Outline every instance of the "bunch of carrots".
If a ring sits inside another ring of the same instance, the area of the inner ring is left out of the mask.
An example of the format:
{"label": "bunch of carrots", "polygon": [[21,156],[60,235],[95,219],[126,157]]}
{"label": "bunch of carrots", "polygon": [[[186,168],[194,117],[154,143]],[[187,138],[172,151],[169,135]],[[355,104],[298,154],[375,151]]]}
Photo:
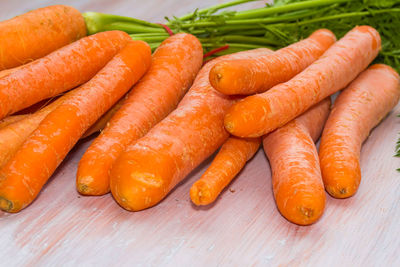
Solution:
{"label": "bunch of carrots", "polygon": [[[312,224],[322,216],[325,205],[325,190],[334,198],[346,198],[355,194],[361,180],[360,163],[360,152],[362,144],[372,130],[398,102],[400,97],[400,76],[390,66],[379,64],[370,65],[381,49],[380,34],[371,26],[357,26],[337,41],[331,30],[319,29],[306,38],[274,52],[266,47],[220,56],[204,64],[202,43],[195,36],[187,33],[172,34],[161,43],[152,55],[150,46],[146,42],[132,39],[127,33],[120,31],[106,31],[87,36],[86,26],[82,15],[72,7],[57,5],[32,11],[7,21],[0,22],[0,33],[8,29],[7,36],[0,43],[0,144],[0,210],[17,213],[32,203],[58,166],[79,140],[101,130],[79,162],[75,186],[81,195],[102,195],[111,192],[115,200],[126,210],[139,211],[156,205],[199,164],[219,149],[209,168],[191,187],[190,198],[195,205],[207,205],[215,201],[224,188],[229,184],[262,145],[271,165],[274,197],[280,213],[291,222],[301,225]],[[342,90],[332,107],[330,96]],[[318,153],[315,143],[321,135],[321,145]]]}

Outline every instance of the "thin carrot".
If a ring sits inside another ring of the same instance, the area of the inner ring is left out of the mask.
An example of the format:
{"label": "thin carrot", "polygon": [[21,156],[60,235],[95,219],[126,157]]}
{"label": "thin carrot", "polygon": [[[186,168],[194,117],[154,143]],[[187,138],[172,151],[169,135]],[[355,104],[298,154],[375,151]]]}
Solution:
{"label": "thin carrot", "polygon": [[135,82],[143,75],[150,65],[151,61],[151,51],[149,46],[141,41],[131,41],[101,70],[88,82],[72,92],[69,98],[65,100],[39,124],[38,128],[32,133],[16,153],[0,170],[0,209],[9,212],[18,212],[32,202],[36,197],[45,183],[70,150],[89,127],[120,98],[124,95]]}
{"label": "thin carrot", "polygon": [[202,67],[191,88],[175,110],[148,132],[145,136],[129,145],[116,161],[111,171],[110,182],[111,191],[116,201],[124,208],[128,210],[141,210],[153,206],[163,199],[174,186],[178,183],[193,169],[222,145],[229,136],[223,126],[223,118],[225,113],[235,100],[214,90],[209,83],[209,71],[214,64],[224,59],[229,59],[255,57],[272,52],[266,48],[229,55],[215,59],[209,62]]}
{"label": "thin carrot", "polygon": [[275,86],[266,92],[259,94],[247,97],[236,104],[229,110],[225,118],[225,126],[228,131],[234,135],[242,137],[255,137],[263,135],[272,131],[277,128],[282,126],[304,112],[309,108],[323,99],[348,85],[361,71],[365,69],[378,53],[380,48],[380,37],[378,32],[374,28],[367,26],[358,26],[349,32],[341,39],[330,47],[320,58],[292,79],[287,82]]}
{"label": "thin carrot", "polygon": [[41,109],[34,113],[33,114],[17,115],[11,117],[23,116],[22,119],[0,129],[0,168],[14,155],[33,131],[38,127],[41,122],[45,117],[59,106],[72,92],[67,93],[67,94]]}
{"label": "thin carrot", "polygon": [[103,130],[109,122],[110,120],[121,107],[123,103],[125,98],[123,96],[119,101],[102,116],[85,132],[81,138],[82,139],[90,136],[95,133]]}
{"label": "thin carrot", "polygon": [[237,94],[244,95],[250,95],[256,93],[261,93],[282,82],[286,82],[304,69],[320,57],[336,40],[335,35],[330,31],[325,29],[321,29],[311,34],[308,38],[281,49],[272,54],[252,59],[233,60],[228,62],[220,62],[213,67],[210,72],[210,83],[214,88],[222,93],[229,95],[233,95]]}
{"label": "thin carrot", "polygon": [[199,180],[196,181],[192,186],[190,190],[190,196],[193,203],[197,205],[208,205],[215,201],[224,188],[229,184],[245,165],[248,160],[252,158],[259,148],[261,142],[261,138],[245,139],[234,137],[230,137],[222,146],[220,150],[209,167]]}
{"label": "thin carrot", "polygon": [[21,120],[30,115],[28,114],[23,114],[19,115],[15,115],[6,117],[0,120],[0,129],[5,127],[13,123]]}
{"label": "thin carrot", "polygon": [[321,173],[317,150],[314,143],[319,138],[328,115],[331,102],[329,98],[327,98],[310,109],[302,115],[290,122],[286,125],[263,137],[263,146],[270,163],[272,171],[272,181],[275,200],[280,213],[288,220],[299,225],[308,225],[313,223],[319,219],[323,213],[326,199]]}
{"label": "thin carrot", "polygon": [[85,36],[86,34],[86,26],[83,18],[80,12],[73,7],[62,5],[55,5],[34,10],[5,21],[0,22],[0,70],[11,68],[24,64],[28,62],[42,57],[56,50]]}
{"label": "thin carrot", "polygon": [[334,104],[332,112],[329,117],[321,138],[320,153],[321,169],[326,190],[332,196],[336,198],[346,198],[355,194],[359,186],[361,178],[360,161],[360,152],[362,144],[369,135],[370,131],[383,119],[398,102],[400,97],[399,76],[391,67],[381,64],[377,64],[370,67],[360,75],[339,95]]}
{"label": "thin carrot", "polygon": [[119,111],[115,114],[106,128],[101,134],[91,145],[83,156],[79,164],[77,176],[77,189],[81,194],[90,195],[101,195],[110,192],[109,179],[109,174],[113,164],[121,152],[133,141],[143,136],[157,123],[170,113],[176,106],[191,85],[202,64],[202,55],[203,51],[200,43],[197,38],[192,35],[183,33],[174,35],[165,40],[154,53],[150,69],[137,85],[135,85]]}
{"label": "thin carrot", "polygon": [[[6,163],[18,150],[29,136],[39,125],[47,115],[57,108],[63,101],[69,98],[73,91],[70,91],[48,105],[35,112],[32,114],[15,115],[7,117],[0,121],[0,167]],[[118,110],[121,105],[121,101],[119,101],[90,127],[81,138],[82,139],[89,136],[94,133],[103,129],[112,115]]]}
{"label": "thin carrot", "polygon": [[31,63],[24,66],[18,70],[0,78],[0,118],[32,105],[44,99],[50,98],[75,87],[87,81],[91,78],[123,47],[131,40],[128,34],[118,31],[109,31],[100,33],[83,38],[52,53]]}

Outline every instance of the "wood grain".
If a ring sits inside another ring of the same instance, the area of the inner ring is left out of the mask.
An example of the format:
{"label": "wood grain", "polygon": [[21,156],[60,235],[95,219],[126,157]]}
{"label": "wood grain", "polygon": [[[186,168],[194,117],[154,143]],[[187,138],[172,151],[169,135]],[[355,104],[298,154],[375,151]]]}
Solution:
{"label": "wood grain", "polygon": [[[191,184],[198,179],[210,162],[210,158],[195,170],[158,206],[141,212],[133,213],[121,209],[109,195],[101,197],[80,197],[75,188],[75,175],[78,161],[92,140],[88,139],[79,143],[60,167],[35,202],[28,208],[17,214],[0,213],[0,246],[1,266],[74,266],[78,265],[91,266],[203,266],[207,264],[213,266],[375,266],[400,266],[400,179],[400,174],[394,170],[400,166],[400,160],[394,157],[394,144],[400,128],[400,119],[394,116],[400,112],[400,104],[373,132],[363,147],[361,160],[363,177],[358,193],[352,199],[338,200],[328,197],[326,212],[319,222],[309,227],[300,227],[287,222],[277,211],[271,190],[270,169],[264,154],[261,150],[228,188],[214,205],[204,208],[197,208],[190,203],[189,192]],[[128,1],[116,0],[84,1],[72,0],[67,3],[83,11],[92,10],[131,16],[154,21],[162,21],[165,15],[180,15],[195,8],[210,5],[218,1],[179,1],[168,0]],[[63,2],[44,0],[7,1],[1,0],[0,19],[5,19],[37,7]]]}

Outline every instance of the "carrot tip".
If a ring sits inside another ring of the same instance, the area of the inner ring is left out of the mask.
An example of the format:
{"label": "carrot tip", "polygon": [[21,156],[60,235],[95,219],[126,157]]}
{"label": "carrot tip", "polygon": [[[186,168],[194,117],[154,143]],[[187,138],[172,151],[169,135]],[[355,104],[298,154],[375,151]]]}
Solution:
{"label": "carrot tip", "polygon": [[201,184],[193,185],[190,191],[190,193],[191,199],[193,203],[199,206],[202,205],[207,205],[211,203],[212,202],[211,197],[211,193],[207,185],[203,183]]}
{"label": "carrot tip", "polygon": [[305,216],[308,218],[312,218],[314,215],[314,210],[310,208],[302,207],[300,207],[300,212]]}
{"label": "carrot tip", "polygon": [[9,200],[2,197],[0,197],[0,209],[7,212],[11,211],[13,208],[13,203]]}
{"label": "carrot tip", "polygon": [[88,185],[80,183],[77,184],[77,189],[79,193],[84,194],[85,194],[89,193],[90,189]]}

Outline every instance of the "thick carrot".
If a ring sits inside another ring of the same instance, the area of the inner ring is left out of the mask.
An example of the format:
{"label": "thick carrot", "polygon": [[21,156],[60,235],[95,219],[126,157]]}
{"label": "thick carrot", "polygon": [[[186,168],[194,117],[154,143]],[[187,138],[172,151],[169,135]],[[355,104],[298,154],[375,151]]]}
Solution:
{"label": "thick carrot", "polygon": [[29,116],[29,114],[23,114],[19,115],[14,115],[6,117],[0,120],[0,129],[9,125],[13,123],[21,120]]}
{"label": "thick carrot", "polygon": [[28,138],[16,153],[3,167],[0,171],[0,209],[9,212],[18,212],[32,202],[48,179],[70,150],[89,127],[120,98],[124,95],[135,82],[143,75],[150,65],[151,61],[151,51],[149,46],[141,41],[132,41],[113,58],[113,59],[88,82],[72,92],[69,98],[65,100],[40,123],[38,127]]}
{"label": "thick carrot", "polygon": [[208,205],[215,201],[224,188],[229,184],[245,165],[248,160],[252,158],[259,148],[261,142],[261,138],[245,139],[234,137],[230,137],[222,146],[220,150],[205,173],[192,186],[190,190],[190,196],[193,203],[197,205]]}
{"label": "thick carrot", "polygon": [[122,107],[111,120],[109,125],[91,145],[83,156],[79,164],[77,176],[77,190],[81,193],[87,195],[101,195],[110,192],[109,179],[109,174],[112,166],[119,154],[133,141],[143,136],[157,123],[170,113],[176,106],[192,83],[201,66],[203,51],[200,43],[197,38],[189,34],[177,34],[166,39],[154,53],[151,67],[143,78],[132,90]]}
{"label": "thick carrot", "polygon": [[80,12],[73,7],[62,5],[56,5],[37,9],[5,21],[0,22],[0,70],[11,68],[24,64],[28,62],[42,57],[52,52],[57,49],[62,47],[79,39],[86,35],[86,26],[83,18]]}
{"label": "thick carrot", "polygon": [[290,122],[286,125],[263,137],[263,147],[271,165],[273,190],[276,203],[280,212],[287,220],[300,225],[308,225],[313,223],[320,218],[324,210],[326,197],[322,180],[320,167],[317,150],[314,143],[319,137],[329,113],[330,99],[328,98],[319,103],[310,109],[304,114]]}
{"label": "thick carrot", "polygon": [[222,93],[229,95],[233,95],[237,94],[244,95],[249,95],[263,92],[278,84],[289,80],[316,60],[336,41],[335,35],[330,30],[322,29],[315,32],[306,39],[281,49],[270,55],[262,56],[258,58],[250,59],[233,60],[228,62],[220,62],[213,67],[210,72],[210,83],[214,88]]}
{"label": "thick carrot", "polygon": [[224,59],[256,57],[272,51],[264,48],[225,56],[206,63],[197,76],[191,88],[175,110],[148,132],[145,136],[129,145],[116,161],[111,171],[110,180],[111,191],[116,201],[124,208],[130,210],[141,210],[153,206],[163,199],[174,186],[178,183],[192,170],[222,145],[229,136],[223,126],[223,117],[227,110],[235,100],[214,90],[209,83],[209,71],[214,64]]}
{"label": "thick carrot", "polygon": [[349,32],[341,39],[330,47],[320,58],[292,79],[287,82],[275,86],[266,92],[259,94],[247,97],[236,104],[230,109],[225,118],[225,126],[228,131],[234,135],[242,137],[255,137],[263,135],[272,131],[277,128],[282,126],[304,112],[309,108],[323,99],[348,85],[378,54],[380,47],[380,37],[378,32],[370,26],[358,26]]}
{"label": "thick carrot", "polygon": [[0,78],[0,118],[32,105],[44,99],[50,98],[75,87],[89,80],[123,47],[131,40],[128,34],[120,31],[109,31],[100,33],[83,38],[27,65],[12,73]]}
{"label": "thick carrot", "polygon": [[322,135],[319,156],[320,154],[321,167],[325,188],[330,195],[337,198],[346,198],[355,194],[358,188],[361,179],[360,162],[360,152],[362,144],[369,135],[371,129],[379,123],[398,102],[400,97],[399,76],[392,68],[386,65],[378,64],[372,66],[365,71],[356,79],[339,95],[334,104],[332,112],[328,119],[327,123]]}

